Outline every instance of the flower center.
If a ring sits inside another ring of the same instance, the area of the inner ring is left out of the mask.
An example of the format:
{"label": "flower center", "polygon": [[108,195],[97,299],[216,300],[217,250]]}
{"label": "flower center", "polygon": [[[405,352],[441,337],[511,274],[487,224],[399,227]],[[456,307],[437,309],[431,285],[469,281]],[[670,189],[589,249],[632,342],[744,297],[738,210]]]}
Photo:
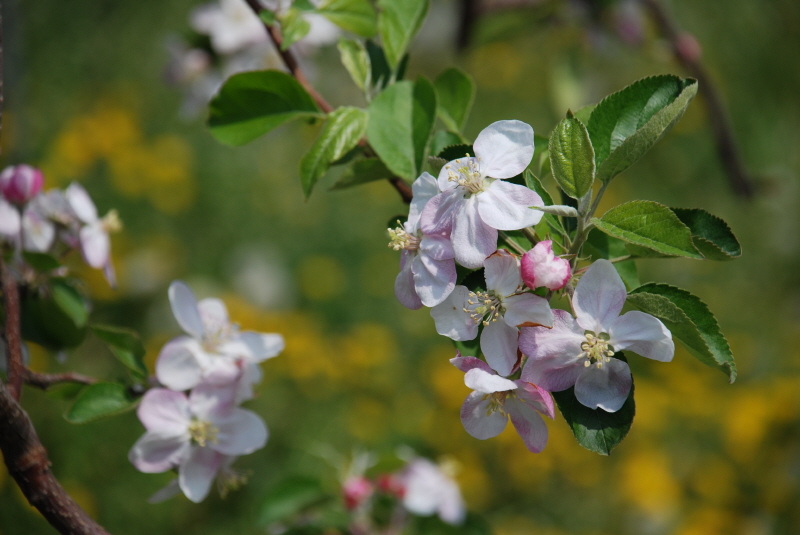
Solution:
{"label": "flower center", "polygon": [[465,188],[471,194],[476,194],[484,191],[484,178],[480,171],[479,164],[479,158],[470,157],[467,153],[466,159],[456,159],[445,166],[448,172],[448,181],[455,182],[460,186]]}
{"label": "flower center", "polygon": [[213,426],[211,422],[194,419],[190,423],[188,428],[192,441],[196,443],[201,447],[205,447],[209,443],[216,444],[217,442],[218,429]]}
{"label": "flower center", "polygon": [[499,317],[502,316],[505,310],[502,304],[502,300],[492,291],[485,291],[481,292],[470,292],[466,307],[462,309],[474,320],[476,324],[482,322],[484,326],[488,326],[491,322],[496,322]]}
{"label": "flower center", "polygon": [[123,227],[122,221],[119,217],[117,210],[112,209],[101,219],[101,223],[102,227],[106,232],[110,233],[119,232]]}
{"label": "flower center", "polygon": [[486,394],[483,398],[489,400],[486,410],[486,417],[498,411],[501,415],[506,416],[505,405],[506,398],[514,395],[512,391],[503,391],[501,392],[495,392],[490,394]]}
{"label": "flower center", "polygon": [[581,344],[581,348],[583,352],[581,355],[586,357],[584,364],[585,368],[596,363],[598,368],[602,368],[604,363],[609,362],[614,353],[607,338],[602,335],[598,337],[591,333],[585,333],[586,341]]}
{"label": "flower center", "polygon": [[230,492],[239,490],[246,484],[250,476],[250,472],[240,472],[228,468],[222,470],[217,476],[217,488],[222,498],[225,498]]}
{"label": "flower center", "polygon": [[406,232],[399,220],[398,225],[395,229],[387,229],[390,237],[390,241],[388,246],[397,251],[404,249],[414,251],[419,249],[420,238]]}

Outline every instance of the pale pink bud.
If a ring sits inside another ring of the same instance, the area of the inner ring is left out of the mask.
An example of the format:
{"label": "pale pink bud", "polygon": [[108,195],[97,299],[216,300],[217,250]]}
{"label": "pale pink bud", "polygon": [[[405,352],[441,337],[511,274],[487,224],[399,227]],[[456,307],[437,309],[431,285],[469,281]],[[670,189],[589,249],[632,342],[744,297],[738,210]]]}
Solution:
{"label": "pale pink bud", "polygon": [[571,269],[568,261],[555,256],[552,250],[552,241],[548,240],[538,243],[521,258],[521,273],[524,283],[531,289],[544,286],[550,290],[557,290],[563,288],[571,278]]}
{"label": "pale pink bud", "polygon": [[7,167],[0,175],[0,190],[4,198],[11,202],[19,204],[24,204],[29,201],[41,191],[43,183],[43,173],[38,169],[25,164],[20,165]]}
{"label": "pale pink bud", "polygon": [[357,476],[349,479],[345,482],[342,488],[345,504],[348,510],[352,510],[358,507],[373,493],[374,487],[369,480],[362,476]]}

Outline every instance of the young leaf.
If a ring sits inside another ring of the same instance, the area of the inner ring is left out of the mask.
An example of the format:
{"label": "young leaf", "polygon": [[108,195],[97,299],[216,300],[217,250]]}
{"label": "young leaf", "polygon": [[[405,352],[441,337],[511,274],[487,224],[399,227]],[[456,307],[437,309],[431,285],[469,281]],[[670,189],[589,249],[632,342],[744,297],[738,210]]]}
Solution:
{"label": "young leaf", "polygon": [[741,246],[725,221],[701,209],[691,209],[673,208],[672,210],[675,214],[691,231],[693,243],[706,259],[721,261],[735,259],[741,256]]}
{"label": "young leaf", "polygon": [[439,75],[434,81],[438,104],[437,111],[438,115],[448,129],[454,132],[462,132],[474,100],[476,90],[474,81],[468,74],[457,68],[450,68]]}
{"label": "young leaf", "polygon": [[627,242],[652,249],[662,254],[699,259],[703,258],[693,244],[690,230],[670,209],[656,202],[639,200],[625,203],[609,210],[600,219],[596,218],[591,219],[595,226],[607,234],[621,239]]}
{"label": "young leaf", "polygon": [[[579,402],[575,396],[573,387],[563,391],[552,393],[561,413],[581,446],[591,451],[604,455],[609,455],[613,449],[624,439],[631,427],[635,414],[634,387],[633,382],[627,399],[621,408],[615,412],[607,412],[602,409],[590,409]],[[627,362],[623,353],[619,352],[613,356]]]}
{"label": "young leaf", "polygon": [[281,46],[281,50],[287,50],[293,44],[302,39],[309,33],[311,26],[309,22],[303,16],[301,10],[294,8],[290,8],[278,16],[280,18],[282,39]]}
{"label": "young leaf", "polygon": [[693,79],[683,79],[670,75],[661,75],[640,80],[622,90],[607,97],[596,106],[592,113],[587,127],[595,153],[597,177],[605,183],[633,164],[676,124],[697,92],[697,81]]}
{"label": "young leaf", "polygon": [[582,122],[570,114],[558,124],[551,135],[549,142],[549,153],[552,172],[555,179],[564,192],[572,198],[579,199],[591,190],[594,179],[595,168],[594,153],[588,133]]}
{"label": "young leaf", "polygon": [[133,408],[138,400],[129,392],[127,387],[121,384],[113,383],[96,383],[85,388],[79,395],[64,416],[67,421],[76,424],[87,423],[103,417],[121,413]]}
{"label": "young leaf", "polygon": [[242,145],[251,141],[288,121],[300,118],[323,117],[312,98],[300,84],[288,73],[268,70],[235,74],[227,80],[210,104],[210,112],[208,124],[212,135],[220,141],[230,145]]}
{"label": "young leaf", "polygon": [[356,145],[366,132],[368,116],[366,111],[358,108],[350,107],[341,107],[329,114],[328,119],[318,137],[310,149],[301,160],[299,169],[301,181],[306,198],[310,196],[312,190],[318,179],[324,175],[331,163],[341,158]]}
{"label": "young leaf", "polygon": [[378,19],[378,28],[389,65],[393,69],[398,66],[408,47],[421,26],[429,7],[429,0],[379,0],[378,4],[381,10]]}
{"label": "young leaf", "polygon": [[393,173],[388,170],[381,160],[377,158],[365,158],[351,163],[345,170],[334,185],[329,189],[334,190],[341,190],[369,182],[391,178]]}
{"label": "young leaf", "polygon": [[640,310],[659,318],[672,333],[674,337],[681,341],[690,353],[703,363],[713,367],[718,367],[728,375],[730,384],[735,381],[737,374],[736,366],[728,342],[720,331],[717,321],[706,305],[697,297],[686,291],[666,284],[649,283],[635,289],[629,293],[627,301]]}
{"label": "young leaf", "polygon": [[125,367],[129,369],[134,377],[138,380],[142,380],[146,378],[148,373],[143,361],[145,350],[144,346],[138,334],[132,330],[111,326],[93,324],[89,327],[95,335],[107,344],[114,355]]}
{"label": "young leaf", "polygon": [[363,91],[367,91],[371,83],[371,69],[369,56],[363,44],[359,41],[354,40],[340,39],[337,46],[339,50],[342,63],[358,87]]}
{"label": "young leaf", "polygon": [[375,35],[377,31],[377,16],[371,3],[367,0],[326,0],[316,11],[338,26],[345,30],[361,36],[369,38]]}

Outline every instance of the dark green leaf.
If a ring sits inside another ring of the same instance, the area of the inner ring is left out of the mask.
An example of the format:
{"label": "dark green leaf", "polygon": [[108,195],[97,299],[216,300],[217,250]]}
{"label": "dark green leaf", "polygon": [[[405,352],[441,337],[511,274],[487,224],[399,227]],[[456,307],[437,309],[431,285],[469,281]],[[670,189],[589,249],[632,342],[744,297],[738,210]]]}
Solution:
{"label": "dark green leaf", "polygon": [[469,75],[457,68],[450,68],[438,76],[435,81],[435,85],[438,105],[437,113],[447,128],[455,132],[462,132],[474,100],[476,90],[474,81]]}
{"label": "dark green leaf", "polygon": [[599,219],[593,217],[592,221],[599,229],[608,234],[634,244],[652,249],[660,253],[668,255],[702,259],[702,257],[693,244],[690,230],[678,218],[670,209],[656,202],[639,200],[626,203],[613,208],[607,212]]}
{"label": "dark green leaf", "polygon": [[467,156],[474,156],[474,151],[471,145],[465,144],[459,144],[446,147],[436,155],[448,162],[457,159]]}
{"label": "dark green leaf", "polygon": [[481,356],[480,343],[480,336],[477,336],[475,339],[466,341],[453,341],[456,348],[462,356],[468,356],[479,357]]}
{"label": "dark green leaf", "polygon": [[389,65],[393,68],[397,66],[404,55],[409,45],[420,28],[427,12],[429,5],[428,0],[377,0],[381,11],[378,17],[378,28]]}
{"label": "dark green leaf", "polygon": [[551,135],[549,142],[549,153],[552,172],[556,181],[566,194],[575,199],[581,199],[586,193],[591,191],[595,171],[594,154],[587,130],[583,123],[573,116],[568,116],[558,124]]}
{"label": "dark green leaf", "polygon": [[415,161],[416,169],[414,179],[421,173],[427,157],[427,150],[432,134],[436,116],[437,100],[435,89],[432,83],[425,76],[420,76],[414,85],[413,98],[414,107],[412,116],[413,122],[412,138],[414,143]]}
{"label": "dark green leaf", "polygon": [[44,253],[28,252],[26,251],[22,253],[24,261],[35,270],[41,273],[48,273],[61,267],[61,263],[55,258],[48,254]]}
{"label": "dark green leaf", "polygon": [[[602,232],[597,229],[593,229],[589,234],[582,251],[582,255],[590,255],[594,261],[599,258],[612,259],[628,256],[629,252],[625,242]],[[625,284],[628,290],[638,287],[641,284],[639,280],[637,267],[634,260],[625,260],[627,261],[615,262],[613,265]]]}
{"label": "dark green leaf", "polygon": [[331,188],[331,190],[341,190],[369,182],[391,178],[392,174],[379,158],[366,158],[353,162],[347,167],[338,180]]}
{"label": "dark green leaf", "polygon": [[741,246],[725,221],[701,209],[691,209],[673,208],[672,210],[676,215],[691,231],[693,243],[706,259],[713,260],[731,260],[741,256]]}
{"label": "dark green leaf", "polygon": [[[581,404],[574,395],[574,386],[560,392],[552,392],[561,413],[581,446],[591,451],[604,455],[609,455],[613,449],[624,439],[631,427],[635,414],[634,389],[633,383],[630,392],[626,401],[618,411],[612,413],[599,409],[591,409]],[[613,356],[627,362],[623,353],[619,352]]]}
{"label": "dark green leaf", "polygon": [[114,355],[125,367],[129,369],[137,380],[142,380],[147,377],[148,372],[143,360],[145,353],[145,349],[140,337],[136,332],[128,329],[112,326],[94,324],[89,327],[95,335],[107,344]]}
{"label": "dark green leaf", "polygon": [[718,367],[729,376],[729,383],[735,382],[737,373],[736,366],[728,342],[720,331],[717,321],[706,305],[698,298],[687,291],[665,284],[648,283],[635,289],[629,295],[627,301],[639,309],[660,319],[672,333],[674,337],[681,341],[690,353],[703,363],[713,367]]}
{"label": "dark green leaf", "polygon": [[312,98],[300,84],[289,74],[278,71],[255,71],[236,74],[227,80],[210,104],[209,128],[212,134],[221,142],[232,145],[242,145],[266,133],[288,121],[300,118],[323,117]]}
{"label": "dark green leaf", "polygon": [[367,0],[327,0],[317,9],[317,13],[322,14],[332,22],[343,29],[364,37],[371,37],[375,35],[377,31],[377,16],[371,3]]}
{"label": "dark green leaf", "polygon": [[532,160],[532,164],[536,170],[535,172],[540,176],[545,176],[550,170],[549,147],[549,138],[538,134],[534,134],[534,154]]}
{"label": "dark green leaf", "polygon": [[340,39],[337,46],[340,52],[341,60],[353,80],[362,91],[367,91],[371,84],[371,69],[369,56],[363,44],[359,41],[354,40]]}
{"label": "dark green leaf", "polygon": [[259,525],[266,527],[276,522],[289,520],[293,516],[310,506],[325,500],[327,496],[323,490],[318,480],[299,476],[283,480],[266,493],[259,519]]}
{"label": "dark green leaf", "polygon": [[57,307],[71,320],[75,327],[80,328],[85,326],[88,320],[88,312],[85,301],[79,292],[65,279],[52,279],[51,284],[52,298]]}
{"label": "dark green leaf", "polygon": [[64,416],[67,421],[76,424],[87,423],[103,417],[118,414],[133,408],[138,400],[130,393],[125,385],[114,383],[98,383],[86,387],[67,411]]}
{"label": "dark green leaf", "polygon": [[642,79],[601,101],[594,109],[587,126],[595,152],[598,179],[607,182],[629,167],[642,156],[678,122],[697,91],[697,81],[692,79],[681,79],[669,74]]}
{"label": "dark green leaf", "polygon": [[[537,193],[542,199],[545,205],[554,205],[553,200],[551,196],[541,183],[537,176],[528,169],[523,174],[525,185],[530,189]],[[562,239],[561,234],[565,231],[559,219],[551,214],[544,213],[542,220],[546,222],[555,235],[553,238],[557,243],[562,244]]]}
{"label": "dark green leaf", "polygon": [[[430,153],[436,155],[437,155],[448,147],[464,143],[463,142],[463,138],[457,134],[447,131],[440,131],[433,135],[431,143],[431,148]],[[442,161],[447,162],[443,158]]]}
{"label": "dark green leaf", "polygon": [[305,18],[300,10],[295,8],[290,8],[278,16],[281,24],[281,32],[282,36],[281,49],[286,50],[293,44],[302,39],[308,34],[311,28],[310,24]]}
{"label": "dark green leaf", "polygon": [[369,39],[366,43],[366,49],[369,57],[371,70],[371,78],[372,86],[378,89],[384,88],[388,83],[392,77],[392,70],[387,61],[383,48],[376,44]]}

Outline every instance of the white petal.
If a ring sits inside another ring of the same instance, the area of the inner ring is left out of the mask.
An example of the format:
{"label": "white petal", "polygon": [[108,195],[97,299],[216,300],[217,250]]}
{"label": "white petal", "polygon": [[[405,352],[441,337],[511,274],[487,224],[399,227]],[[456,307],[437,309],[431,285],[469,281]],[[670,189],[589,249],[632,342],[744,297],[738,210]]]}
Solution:
{"label": "white petal", "polygon": [[522,376],[522,380],[540,387],[551,392],[558,392],[574,386],[579,376],[584,370],[584,359],[579,359],[565,360],[554,358],[549,358],[539,359],[529,358],[523,368]]}
{"label": "white petal", "polygon": [[185,332],[198,339],[202,339],[204,332],[204,328],[198,308],[196,299],[191,289],[185,283],[176,280],[172,282],[169,288],[169,298],[173,314],[181,327]]}
{"label": "white petal", "polygon": [[201,383],[190,392],[188,400],[191,413],[200,420],[204,421],[208,421],[228,416],[235,409],[234,404],[237,384],[223,385],[216,385],[208,383]]}
{"label": "white petal", "polygon": [[166,471],[180,463],[189,452],[189,436],[168,435],[152,432],[146,432],[134,445],[129,453],[129,461],[140,471],[146,473],[160,473]]}
{"label": "white petal", "polygon": [[485,394],[489,394],[497,392],[501,392],[518,389],[515,382],[500,376],[492,372],[488,372],[479,368],[473,368],[465,373],[465,385],[477,392]]}
{"label": "white petal", "polygon": [[576,359],[581,352],[581,344],[585,341],[584,330],[576,322],[569,312],[559,309],[551,310],[553,317],[553,327],[549,329],[542,327],[522,328],[519,341],[519,346],[523,353],[532,358],[559,358],[566,362]]}
{"label": "white petal", "polygon": [[108,234],[99,223],[84,226],[79,232],[82,253],[87,264],[95,269],[99,269],[103,267],[109,262],[110,252],[110,240]]}
{"label": "white petal", "polygon": [[477,196],[479,203],[479,211],[482,219],[487,225],[500,230],[516,230],[535,225],[540,221],[544,212],[530,208],[532,206],[543,206],[543,202],[538,194],[523,186],[496,179],[483,193]]}
{"label": "white petal", "polygon": [[671,361],[674,355],[674,343],[670,332],[662,322],[653,316],[639,311],[630,311],[616,319],[608,328],[609,342],[616,351],[627,349],[645,357],[655,360],[665,362]]}
{"label": "white petal", "polygon": [[253,358],[257,363],[275,357],[283,351],[285,347],[285,342],[283,336],[279,334],[267,333],[261,333],[250,331],[246,331],[239,334],[240,340],[246,344],[250,349]]}
{"label": "white petal", "polygon": [[427,203],[422,211],[419,223],[419,228],[426,234],[449,234],[451,231],[455,215],[460,210],[464,200],[463,194],[460,191],[451,189],[435,196]]}
{"label": "white petal", "polygon": [[486,285],[488,290],[493,291],[499,296],[504,297],[513,294],[522,284],[518,259],[512,254],[507,251],[500,249],[493,253],[485,259],[484,264]]}
{"label": "white petal", "polygon": [[206,298],[198,302],[197,307],[200,317],[204,327],[204,332],[209,335],[223,332],[228,329],[230,322],[225,304],[219,298]]}
{"label": "white petal", "polygon": [[440,304],[432,308],[430,313],[435,323],[436,329],[439,334],[458,341],[471,340],[477,336],[478,330],[478,325],[464,310],[466,306],[469,295],[469,290],[464,286],[456,286],[447,298]]}
{"label": "white petal", "polygon": [[553,325],[554,318],[553,313],[546,299],[536,295],[528,293],[518,294],[503,299],[503,304],[505,311],[503,317],[505,322],[509,325],[515,327],[529,327],[542,326],[549,327]]}
{"label": "white petal", "polygon": [[419,247],[420,253],[424,254],[436,260],[446,260],[453,259],[455,256],[452,243],[448,237],[437,235],[423,235]]}
{"label": "white petal", "polygon": [[476,200],[481,194],[464,201],[461,210],[454,216],[451,239],[455,253],[455,258],[458,263],[468,268],[478,268],[483,266],[484,259],[496,250],[497,242],[497,230],[486,224],[480,217]]}
{"label": "white petal", "polygon": [[217,442],[209,446],[225,455],[239,455],[248,454],[264,447],[268,437],[268,431],[262,419],[255,413],[246,409],[235,408],[230,415],[214,422],[218,430]]}
{"label": "white petal", "polygon": [[75,213],[79,219],[85,223],[92,223],[98,221],[97,210],[92,200],[84,188],[79,183],[71,183],[65,191],[65,196],[71,208]]}
{"label": "white petal", "polygon": [[510,178],[522,173],[529,164],[533,156],[534,150],[534,134],[531,126],[523,122],[515,120],[503,120],[491,124],[480,133],[473,144],[476,156],[480,158],[481,174],[495,178]]}
{"label": "white petal", "polygon": [[21,218],[17,209],[4,199],[0,199],[0,234],[7,236],[15,236],[19,234],[21,226]]}
{"label": "white petal", "polygon": [[148,498],[147,502],[151,504],[161,503],[181,493],[181,491],[178,478],[174,478],[171,482]]}
{"label": "white petal", "polygon": [[518,329],[510,326],[503,321],[499,320],[484,327],[481,335],[480,346],[488,364],[502,376],[506,376],[511,373],[518,359],[517,351]]}
{"label": "white petal", "polygon": [[454,289],[457,276],[454,260],[435,260],[424,254],[419,254],[411,263],[414,285],[416,293],[423,304],[428,307],[436,306],[444,301]]}
{"label": "white petal", "polygon": [[624,305],[627,295],[625,286],[616,270],[608,260],[599,259],[590,266],[578,283],[573,298],[573,305],[576,315],[578,324],[584,329],[599,334],[607,331],[612,322],[618,317]]}
{"label": "white petal", "polygon": [[468,434],[478,439],[483,440],[497,436],[502,432],[507,424],[508,417],[500,411],[489,412],[489,405],[492,400],[491,396],[477,392],[473,392],[466,399],[461,409],[460,416],[463,425]]}
{"label": "white petal", "polygon": [[186,432],[191,416],[186,396],[182,393],[160,388],[152,388],[145,393],[137,409],[137,416],[144,426],[149,432],[157,432],[162,434],[180,436]]}
{"label": "white petal", "polygon": [[210,489],[211,484],[214,479],[221,464],[223,456],[217,452],[208,448],[194,447],[189,457],[180,465],[179,472],[179,484],[182,491],[191,501],[198,503],[205,499]]}
{"label": "white petal", "polygon": [[401,269],[395,280],[394,289],[396,297],[401,304],[407,308],[414,310],[421,308],[423,304],[415,289],[414,275],[412,269],[412,259],[416,258],[417,254],[410,251],[404,250],[401,254]]}
{"label": "white petal", "polygon": [[542,451],[546,445],[548,437],[548,429],[540,414],[534,408],[522,401],[514,399],[509,399],[506,403],[507,410],[512,423],[523,440],[527,448],[534,453],[538,453]]}
{"label": "white petal", "polygon": [[47,219],[37,210],[30,204],[24,211],[21,222],[23,246],[26,251],[43,252],[48,250],[52,245],[56,235],[56,228],[53,222]]}
{"label": "white petal", "polygon": [[156,362],[156,376],[162,384],[173,390],[180,391],[191,389],[199,383],[203,374],[203,368],[200,361],[203,350],[196,340],[188,337],[182,336],[167,343],[162,349]]}
{"label": "white petal", "polygon": [[436,178],[424,171],[422,175],[417,178],[412,185],[412,192],[413,196],[410,205],[408,219],[413,224],[418,226],[418,221],[427,202],[435,196],[440,193]]}
{"label": "white petal", "polygon": [[628,364],[621,360],[612,358],[609,362],[605,362],[600,369],[596,364],[588,367],[579,375],[575,385],[575,395],[579,402],[592,409],[600,408],[608,412],[615,412],[621,408],[627,399],[632,384],[632,380]]}

